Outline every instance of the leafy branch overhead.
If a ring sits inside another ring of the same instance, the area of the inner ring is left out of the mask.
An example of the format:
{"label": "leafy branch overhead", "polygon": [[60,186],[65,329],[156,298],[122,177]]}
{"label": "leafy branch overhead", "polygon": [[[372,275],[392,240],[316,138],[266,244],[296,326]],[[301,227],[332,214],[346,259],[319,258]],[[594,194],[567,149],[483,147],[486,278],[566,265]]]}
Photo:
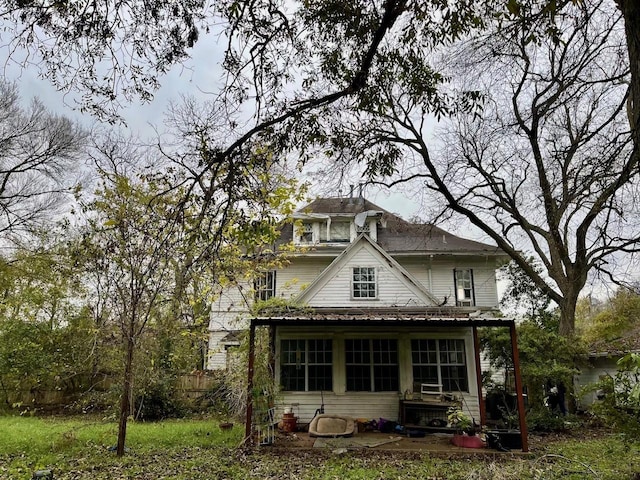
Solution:
{"label": "leafy branch overhead", "polygon": [[[562,311],[560,330],[568,335],[574,331],[576,300],[592,272],[619,282],[618,252],[636,254],[638,234],[629,201],[637,195],[639,85],[638,6],[627,0],[459,2],[394,0],[362,1],[325,0],[292,2],[223,0],[212,5],[196,0],[138,2],[107,0],[99,4],[85,0],[73,3],[3,0],[4,17],[11,21],[14,58],[26,65],[36,62],[59,89],[83,91],[82,106],[104,118],[115,119],[120,99],[150,99],[171,66],[184,61],[195,42],[213,39],[222,49],[223,82],[210,105],[188,133],[199,140],[189,159],[174,152],[166,152],[188,175],[178,181],[186,196],[200,197],[199,225],[206,231],[210,211],[225,216],[249,189],[235,187],[258,162],[276,154],[275,166],[295,157],[300,167],[321,156],[338,172],[337,180],[352,168],[385,185],[407,184],[448,214],[467,219],[514,259],[517,264]],[[434,149],[434,118],[450,125],[439,150]],[[539,273],[522,251],[530,251],[544,268]],[[215,201],[220,189],[231,199],[222,207]]]}

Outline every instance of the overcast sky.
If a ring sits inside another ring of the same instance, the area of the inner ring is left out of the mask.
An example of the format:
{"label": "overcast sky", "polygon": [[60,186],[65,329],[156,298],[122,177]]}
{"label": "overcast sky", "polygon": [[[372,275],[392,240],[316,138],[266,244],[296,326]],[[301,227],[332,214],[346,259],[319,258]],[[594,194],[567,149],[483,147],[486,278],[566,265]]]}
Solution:
{"label": "overcast sky", "polygon": [[[171,101],[180,103],[181,96],[187,95],[203,101],[212,98],[212,93],[218,90],[221,84],[221,70],[219,66],[222,58],[222,51],[217,38],[212,35],[206,35],[201,38],[191,52],[191,58],[182,65],[177,65],[166,75],[160,78],[161,87],[156,93],[153,101],[149,103],[131,102],[121,113],[127,125],[126,132],[144,139],[155,138],[155,130],[164,131],[163,117]],[[33,97],[39,97],[51,111],[71,117],[88,127],[97,121],[90,116],[73,109],[74,103],[74,93],[57,92],[48,81],[42,79],[37,67],[22,68],[13,62],[7,60],[7,50],[0,47],[0,53],[4,66],[4,75],[7,80],[17,82],[24,102],[28,102]],[[364,193],[367,198],[381,207],[400,215],[407,219],[419,213],[419,204],[407,195],[402,193],[399,189],[393,193],[368,188]],[[361,179],[353,179],[347,183],[357,184]],[[344,187],[343,194],[347,194],[348,187]]]}

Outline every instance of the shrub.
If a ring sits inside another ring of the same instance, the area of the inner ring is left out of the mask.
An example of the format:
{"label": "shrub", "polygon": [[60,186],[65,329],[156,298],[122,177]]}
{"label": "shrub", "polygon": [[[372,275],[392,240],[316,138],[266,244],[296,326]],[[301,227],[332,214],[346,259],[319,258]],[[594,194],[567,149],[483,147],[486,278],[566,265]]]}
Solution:
{"label": "shrub", "polygon": [[135,403],[136,418],[143,420],[155,421],[170,418],[178,418],[182,417],[186,414],[186,410],[180,398],[176,396],[173,381],[161,380],[150,384],[141,392],[136,396]]}
{"label": "shrub", "polygon": [[618,370],[616,374],[606,376],[593,387],[602,392],[602,400],[592,406],[593,413],[602,419],[606,424],[610,425],[625,436],[626,441],[640,441],[640,354],[629,353],[618,361]]}

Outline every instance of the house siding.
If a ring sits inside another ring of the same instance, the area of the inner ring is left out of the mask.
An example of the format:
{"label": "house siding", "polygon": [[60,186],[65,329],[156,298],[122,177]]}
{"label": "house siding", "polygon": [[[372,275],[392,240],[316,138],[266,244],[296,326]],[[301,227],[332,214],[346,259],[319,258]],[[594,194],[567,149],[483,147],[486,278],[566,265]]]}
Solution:
{"label": "house siding", "polygon": [[587,408],[592,404],[597,401],[595,391],[584,392],[585,388],[591,386],[599,381],[601,376],[608,375],[614,376],[617,372],[617,361],[620,357],[616,356],[614,357],[605,357],[591,358],[589,361],[589,366],[583,368],[579,375],[576,378],[575,384],[576,392],[580,407]]}
{"label": "house siding", "polygon": [[421,258],[403,257],[397,258],[398,262],[415,278],[423,284],[439,300],[443,302],[446,296],[447,301],[446,305],[455,306],[455,288],[453,272],[455,268],[469,268],[473,270],[475,305],[481,307],[496,307],[498,303],[495,268],[495,260],[491,257],[486,258],[469,256],[458,256],[450,259],[436,258],[431,259],[422,257]]}
{"label": "house siding", "polygon": [[[426,305],[417,289],[409,288],[407,282],[397,277],[401,274],[396,267],[382,261],[370,245],[364,244],[350,256],[330,278],[330,282],[317,286],[317,291],[306,301],[310,306],[323,307],[361,307],[365,308],[395,306]],[[352,299],[352,272],[354,267],[376,267],[377,299]]]}

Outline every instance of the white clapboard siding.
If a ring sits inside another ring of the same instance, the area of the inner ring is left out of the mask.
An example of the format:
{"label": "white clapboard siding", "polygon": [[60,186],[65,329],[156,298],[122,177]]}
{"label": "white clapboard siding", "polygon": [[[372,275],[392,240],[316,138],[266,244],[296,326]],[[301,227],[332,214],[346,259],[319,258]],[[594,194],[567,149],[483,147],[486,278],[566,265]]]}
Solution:
{"label": "white clapboard siding", "polygon": [[[370,420],[383,418],[399,422],[400,418],[399,408],[401,396],[394,392],[354,392],[340,395],[330,392],[324,392],[322,398],[319,392],[283,392],[278,399],[277,408],[277,416],[281,417],[285,407],[291,407],[299,423],[305,424],[310,422],[321,405],[324,397],[324,411],[328,414],[342,415]],[[473,418],[476,422],[480,424],[480,416],[478,400],[477,396],[472,396],[464,393],[463,410]]]}
{"label": "white clapboard siding", "polygon": [[289,265],[282,269],[277,271],[276,276],[276,295],[285,298],[295,297],[308,286],[325,270],[334,259],[333,257],[299,257],[291,259]]}
{"label": "white clapboard siding", "polygon": [[443,301],[446,296],[448,305],[455,305],[455,300],[454,268],[473,268],[474,290],[476,306],[487,307],[495,307],[498,303],[498,298],[495,271],[495,261],[489,258],[461,256],[448,259],[435,258],[430,262],[423,262],[410,259],[400,259],[399,262],[416,278],[422,282],[425,286],[438,299]]}
{"label": "white clapboard siding", "polygon": [[[369,245],[363,242],[360,248],[339,265],[335,265],[331,267],[334,271],[329,281],[325,283],[311,296],[306,300],[310,306],[325,307],[365,307],[406,306],[425,305],[424,297],[418,293],[417,288],[404,279],[398,271],[397,267],[391,265],[376,251]],[[352,272],[354,267],[376,267],[376,277],[378,292],[377,299],[354,299],[351,295]]]}
{"label": "white clapboard siding", "polygon": [[229,332],[223,331],[211,331],[209,334],[209,344],[207,360],[207,369],[212,370],[226,369],[227,357],[227,353],[224,347],[220,342]]}

